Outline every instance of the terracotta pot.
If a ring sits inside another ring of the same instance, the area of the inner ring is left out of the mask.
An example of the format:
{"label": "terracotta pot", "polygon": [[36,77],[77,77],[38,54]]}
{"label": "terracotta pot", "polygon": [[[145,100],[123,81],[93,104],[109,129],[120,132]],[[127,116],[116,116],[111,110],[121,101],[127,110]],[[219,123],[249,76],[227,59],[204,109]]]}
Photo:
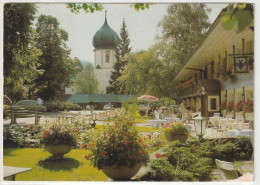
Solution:
{"label": "terracotta pot", "polygon": [[141,168],[141,164],[136,164],[134,167],[130,168],[131,167],[119,166],[119,167],[114,165],[112,166],[102,166],[102,171],[110,178],[114,180],[129,180],[134,176],[135,176],[140,169]]}
{"label": "terracotta pot", "polygon": [[63,159],[63,156],[71,151],[73,147],[72,146],[64,145],[45,145],[44,148],[50,153],[54,155],[50,158],[55,159]]}

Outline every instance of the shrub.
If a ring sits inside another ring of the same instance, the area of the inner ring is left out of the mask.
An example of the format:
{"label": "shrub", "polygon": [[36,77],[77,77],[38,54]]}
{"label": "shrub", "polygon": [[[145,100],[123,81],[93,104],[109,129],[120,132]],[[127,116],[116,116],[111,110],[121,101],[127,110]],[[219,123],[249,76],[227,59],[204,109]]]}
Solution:
{"label": "shrub", "polygon": [[209,180],[209,175],[212,170],[212,163],[211,159],[203,157],[196,153],[192,146],[191,148],[188,144],[184,144],[178,141],[173,141],[167,148],[163,158],[157,159],[151,162],[151,169],[144,176],[139,179],[141,180],[164,181],[200,181]]}
{"label": "shrub", "polygon": [[170,122],[167,124],[167,128],[164,131],[165,138],[169,141],[174,141],[178,140],[184,142],[187,140],[189,131],[182,123],[174,122]]}
{"label": "shrub", "polygon": [[9,106],[7,105],[3,105],[3,117],[4,119],[8,117],[9,117],[10,113],[9,110]]}
{"label": "shrub", "polygon": [[85,156],[91,160],[93,165],[99,169],[102,169],[102,166],[114,166],[112,165],[120,166],[124,166],[133,167],[136,163],[142,164],[146,164],[149,158],[148,156],[148,152],[145,148],[147,147],[143,140],[139,138],[138,134],[133,122],[129,121],[126,117],[119,117],[114,121],[114,125],[108,124],[106,129],[102,131],[96,139],[96,140],[87,144],[87,148],[93,151],[91,155]]}
{"label": "shrub", "polygon": [[226,106],[226,108],[227,112],[230,112],[234,110],[234,101],[230,101],[232,102],[228,102]]}
{"label": "shrub", "polygon": [[142,108],[138,110],[140,111],[139,112],[140,116],[144,116],[146,114],[146,110],[143,108]]}
{"label": "shrub", "polygon": [[65,111],[65,110],[69,111],[70,110],[82,110],[81,106],[80,106],[77,104],[75,104],[71,102],[64,102],[63,101],[61,110]]}
{"label": "shrub", "polygon": [[[25,125],[21,126],[17,126],[13,128],[10,126],[5,126],[3,132],[3,139],[4,148],[8,148],[17,147],[25,148],[26,147],[31,148],[40,147],[39,142],[37,142],[38,137],[40,132],[40,126],[38,125]],[[36,139],[35,142],[31,142],[31,139]]]}
{"label": "shrub", "polygon": [[253,112],[254,110],[254,105],[252,100],[246,100],[248,101],[244,102],[243,111],[247,113],[249,112]]}
{"label": "shrub", "polygon": [[237,102],[235,109],[237,113],[238,112],[243,111],[243,103],[244,102],[241,101]]}

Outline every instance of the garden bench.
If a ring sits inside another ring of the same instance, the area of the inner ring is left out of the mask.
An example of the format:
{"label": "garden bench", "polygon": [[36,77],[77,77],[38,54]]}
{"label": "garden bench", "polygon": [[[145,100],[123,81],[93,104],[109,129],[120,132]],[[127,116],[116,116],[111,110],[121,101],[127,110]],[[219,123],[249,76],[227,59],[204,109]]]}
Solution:
{"label": "garden bench", "polygon": [[16,174],[17,174],[33,169],[31,168],[27,168],[15,167],[7,166],[3,166],[3,174],[4,180],[11,181],[15,181]]}
{"label": "garden bench", "polygon": [[42,112],[40,112],[40,111],[36,109],[32,111],[33,110],[28,110],[19,106],[12,106],[10,107],[11,111],[11,124],[16,124],[17,122],[16,123],[16,118],[22,118],[35,117],[35,124],[39,123],[38,122],[38,118],[43,117]]}

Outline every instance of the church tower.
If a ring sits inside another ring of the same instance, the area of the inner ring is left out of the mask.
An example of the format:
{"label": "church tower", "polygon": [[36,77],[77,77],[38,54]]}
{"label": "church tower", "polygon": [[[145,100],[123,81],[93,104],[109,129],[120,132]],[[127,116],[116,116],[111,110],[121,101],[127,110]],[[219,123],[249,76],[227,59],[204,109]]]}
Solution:
{"label": "church tower", "polygon": [[94,69],[97,76],[97,78],[99,85],[100,90],[102,93],[106,93],[106,87],[110,85],[109,82],[111,73],[113,69],[113,67],[116,61],[115,55],[115,51],[119,38],[116,32],[108,25],[106,15],[105,13],[105,21],[103,25],[95,34],[92,42],[95,49],[94,50]]}

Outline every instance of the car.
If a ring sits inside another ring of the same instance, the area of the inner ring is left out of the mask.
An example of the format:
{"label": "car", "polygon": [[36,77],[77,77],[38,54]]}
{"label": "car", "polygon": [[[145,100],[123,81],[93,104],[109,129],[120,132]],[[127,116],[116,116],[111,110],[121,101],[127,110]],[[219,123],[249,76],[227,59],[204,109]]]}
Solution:
{"label": "car", "polygon": [[46,111],[47,109],[45,106],[38,104],[38,102],[34,100],[22,100],[13,105],[18,106],[19,106],[26,109],[30,110],[34,110],[36,109],[42,111]]}
{"label": "car", "polygon": [[108,110],[113,109],[113,105],[111,104],[106,104],[105,106],[104,104],[103,110]]}
{"label": "car", "polygon": [[55,111],[56,112],[62,109],[62,104],[59,103],[55,101],[51,100],[52,101],[43,101],[43,104],[42,105],[46,107],[48,112],[52,112]]}

